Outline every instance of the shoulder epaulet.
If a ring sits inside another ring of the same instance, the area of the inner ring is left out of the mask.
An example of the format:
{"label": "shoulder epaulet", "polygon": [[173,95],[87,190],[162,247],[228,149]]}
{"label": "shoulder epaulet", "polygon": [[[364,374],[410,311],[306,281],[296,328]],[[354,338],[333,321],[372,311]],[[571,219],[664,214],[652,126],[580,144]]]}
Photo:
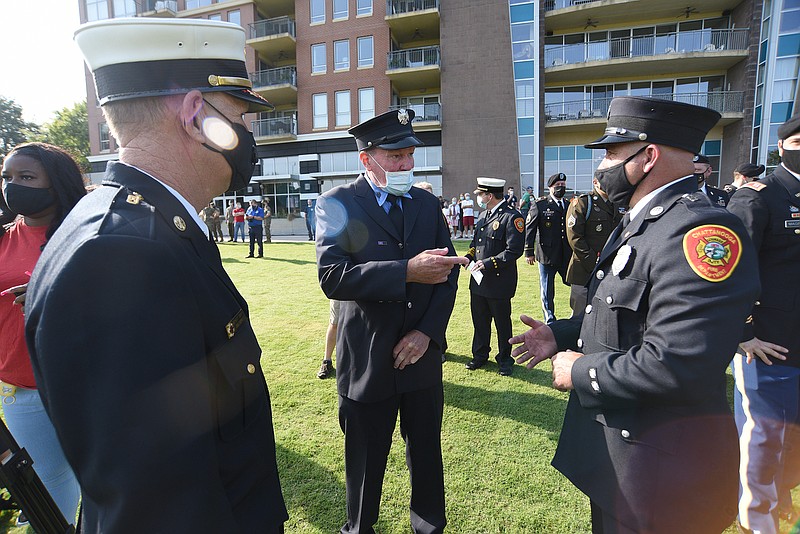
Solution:
{"label": "shoulder epaulet", "polygon": [[[578,200],[581,197],[574,197],[570,200],[570,204],[577,204]],[[581,196],[583,196],[582,194]]]}
{"label": "shoulder epaulet", "polygon": [[752,182],[749,182],[742,185],[742,187],[746,187],[752,189],[756,191],[760,191],[766,188],[767,186],[766,184],[756,181]]}

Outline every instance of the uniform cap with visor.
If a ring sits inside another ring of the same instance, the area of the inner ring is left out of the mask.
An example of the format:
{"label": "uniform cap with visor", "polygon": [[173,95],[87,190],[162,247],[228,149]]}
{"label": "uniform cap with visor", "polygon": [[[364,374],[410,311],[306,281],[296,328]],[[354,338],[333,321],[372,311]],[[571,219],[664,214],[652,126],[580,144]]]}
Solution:
{"label": "uniform cap with visor", "polygon": [[267,111],[275,109],[266,99],[253,91],[245,63],[245,32],[242,27],[232,23],[195,19],[171,20],[167,19],[117,18],[84,24],[76,30],[74,38],[94,76],[99,105],[121,100],[182,94],[195,89],[203,93],[222,92],[248,103],[248,112]]}

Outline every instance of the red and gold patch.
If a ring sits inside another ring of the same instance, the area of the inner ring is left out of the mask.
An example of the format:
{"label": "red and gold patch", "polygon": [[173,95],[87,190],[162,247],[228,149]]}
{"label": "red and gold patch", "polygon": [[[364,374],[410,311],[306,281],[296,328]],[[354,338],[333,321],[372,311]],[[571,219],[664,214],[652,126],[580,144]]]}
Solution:
{"label": "red and gold patch", "polygon": [[696,274],[706,280],[713,282],[719,282],[728,278],[734,271],[741,257],[742,249],[742,243],[738,235],[727,227],[716,225],[704,225],[695,228],[686,233],[683,239],[683,251],[688,263]]}
{"label": "red and gold patch", "polygon": [[749,182],[742,185],[742,187],[746,187],[752,189],[756,191],[760,191],[768,186],[765,186],[767,185],[757,181],[752,181],[754,182]]}
{"label": "red and gold patch", "polygon": [[522,233],[525,229],[525,223],[523,219],[524,218],[519,217],[514,220],[514,225],[518,232]]}

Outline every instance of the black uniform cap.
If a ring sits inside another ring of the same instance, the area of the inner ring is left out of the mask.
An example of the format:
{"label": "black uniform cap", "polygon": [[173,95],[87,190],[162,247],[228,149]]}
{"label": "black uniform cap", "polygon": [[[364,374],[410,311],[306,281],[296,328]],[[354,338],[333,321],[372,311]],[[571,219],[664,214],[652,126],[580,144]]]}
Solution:
{"label": "black uniform cap", "polygon": [[720,113],[707,108],[664,99],[640,97],[616,97],[611,101],[608,112],[607,127],[603,136],[588,145],[584,148],[602,148],[612,144],[640,141],[674,147],[694,153],[699,152],[705,137],[721,117]]}
{"label": "black uniform cap", "polygon": [[693,163],[697,163],[710,164],[711,163],[709,159],[705,156],[701,154],[695,154],[694,158],[693,159]]}
{"label": "black uniform cap", "polygon": [[751,163],[743,163],[736,167],[735,172],[744,176],[752,178],[757,176],[761,174],[765,171],[765,165],[758,165]]}
{"label": "black uniform cap", "polygon": [[355,137],[357,147],[359,151],[377,147],[388,150],[407,148],[413,146],[420,146],[424,144],[416,137],[412,127],[412,122],[416,113],[410,109],[401,109],[384,113],[361,123],[349,129],[348,133]]}
{"label": "black uniform cap", "polygon": [[777,132],[779,140],[783,140],[795,134],[796,133],[800,132],[800,113],[793,116],[782,125],[778,128]]}
{"label": "black uniform cap", "polygon": [[564,181],[568,180],[566,174],[562,173],[558,173],[551,175],[548,179],[547,186],[549,187],[553,186],[553,184],[559,181]]}

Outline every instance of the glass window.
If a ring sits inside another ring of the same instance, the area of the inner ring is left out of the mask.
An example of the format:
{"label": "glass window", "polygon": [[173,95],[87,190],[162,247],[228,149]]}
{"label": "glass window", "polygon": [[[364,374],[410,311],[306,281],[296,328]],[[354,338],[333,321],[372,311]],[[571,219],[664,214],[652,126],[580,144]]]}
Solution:
{"label": "glass window", "polygon": [[310,0],[310,23],[325,23],[325,0]]}
{"label": "glass window", "polygon": [[795,80],[785,80],[783,81],[776,81],[773,86],[773,90],[772,97],[773,101],[790,101],[794,99],[795,91]]}
{"label": "glass window", "polygon": [[534,78],[535,72],[535,66],[534,61],[521,61],[514,63],[514,75],[515,79]]}
{"label": "glass window", "polygon": [[510,17],[512,23],[523,22],[530,22],[534,21],[534,10],[535,6],[532,2],[531,4],[518,5],[510,7]]}
{"label": "glass window", "polygon": [[518,121],[518,133],[520,136],[527,135],[534,135],[535,131],[535,119],[531,118],[519,118]]}
{"label": "glass window", "polygon": [[783,58],[775,60],[775,73],[774,75],[775,79],[796,79],[798,76],[798,64],[800,63],[797,58]]}
{"label": "glass window", "polygon": [[575,160],[575,146],[560,146],[559,149],[559,160]]}
{"label": "glass window", "polygon": [[519,139],[519,152],[522,154],[533,154],[535,150],[535,141],[533,137],[523,137]]}
{"label": "glass window", "polygon": [[375,116],[374,88],[363,88],[359,90],[359,123],[369,119]]}
{"label": "glass window", "polygon": [[779,57],[792,56],[800,54],[800,34],[781,35],[778,39],[778,49],[777,56]]}
{"label": "glass window", "polygon": [[327,71],[326,62],[326,43],[311,45],[312,67],[312,73],[323,73]]}
{"label": "glass window", "polygon": [[372,0],[357,0],[357,15],[361,16],[362,15],[372,15]]}
{"label": "glass window", "polygon": [[800,32],[800,11],[787,11],[782,14],[780,22],[780,33],[785,33]]}
{"label": "glass window", "polygon": [[349,70],[350,66],[349,57],[349,40],[341,40],[339,41],[334,41],[334,70]]}
{"label": "glass window", "polygon": [[136,2],[133,0],[114,0],[113,5],[114,13],[114,17],[133,17],[137,15],[136,6]]}
{"label": "glass window", "polygon": [[110,135],[108,125],[105,123],[100,123],[99,128],[100,152],[110,151],[111,146],[110,143]]}
{"label": "glass window", "polygon": [[558,147],[545,147],[545,151],[544,153],[545,157],[545,161],[557,161],[558,159]]}
{"label": "glass window", "polygon": [[313,129],[324,129],[328,127],[327,108],[327,94],[325,93],[313,94]]}
{"label": "glass window", "polygon": [[91,21],[109,19],[107,0],[86,0],[87,21]]}
{"label": "glass window", "polygon": [[351,122],[350,117],[351,117],[350,108],[350,91],[339,91],[335,93],[335,122],[337,127],[349,126]]}
{"label": "glass window", "polygon": [[788,120],[791,116],[792,108],[792,102],[781,102],[772,104],[770,122],[775,124],[779,124],[784,122]]}
{"label": "glass window", "polygon": [[211,5],[212,0],[186,0],[186,9],[192,9],[201,7]]}
{"label": "glass window", "polygon": [[534,95],[534,82],[531,80],[527,80],[523,81],[515,81],[516,89],[516,96],[519,98],[532,98]]}
{"label": "glass window", "polygon": [[372,67],[374,64],[373,37],[371,36],[367,36],[365,37],[359,37],[357,41],[358,47],[358,67]]}
{"label": "glass window", "polygon": [[233,24],[241,25],[241,14],[239,10],[233,10],[228,12],[228,22],[235,23]]}
{"label": "glass window", "polygon": [[221,21],[222,19],[222,18],[221,14],[217,13],[218,14],[212,14],[208,16],[208,20]]}
{"label": "glass window", "polygon": [[710,141],[705,141],[701,153],[708,156],[719,156],[721,153],[721,140],[708,140]]}
{"label": "glass window", "polygon": [[333,20],[342,19],[348,19],[348,0],[333,0]]}

